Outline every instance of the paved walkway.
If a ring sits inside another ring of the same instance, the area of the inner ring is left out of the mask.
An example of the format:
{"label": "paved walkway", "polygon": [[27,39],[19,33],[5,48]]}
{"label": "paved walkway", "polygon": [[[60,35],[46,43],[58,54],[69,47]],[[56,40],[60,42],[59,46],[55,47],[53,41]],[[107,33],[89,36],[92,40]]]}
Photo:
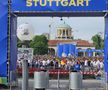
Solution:
{"label": "paved walkway", "polygon": [[[103,89],[103,85],[101,81],[102,80],[83,80],[83,88],[80,90],[108,90],[108,89],[105,89],[105,85]],[[67,80],[60,80],[60,88],[57,88],[57,80],[50,80],[49,83],[49,88],[45,90],[69,90],[69,81]],[[1,90],[21,90],[21,84],[22,80],[20,78],[18,81],[18,87],[10,89],[0,89]],[[30,79],[29,82],[29,86],[28,90],[34,90],[33,86],[34,82],[33,79]]]}
{"label": "paved walkway", "polygon": [[[105,85],[103,89],[103,85],[101,81],[102,80],[83,80],[83,89],[80,90],[108,90],[108,89],[104,89],[105,87]],[[60,80],[60,88],[57,88],[57,80],[50,80],[49,83],[49,88],[46,90],[69,90],[69,81],[67,80]],[[29,82],[29,89],[27,90],[34,90],[33,87],[34,82],[33,79],[30,79]],[[21,79],[17,80],[19,81],[19,85],[18,88],[11,89],[14,90],[21,90]]]}

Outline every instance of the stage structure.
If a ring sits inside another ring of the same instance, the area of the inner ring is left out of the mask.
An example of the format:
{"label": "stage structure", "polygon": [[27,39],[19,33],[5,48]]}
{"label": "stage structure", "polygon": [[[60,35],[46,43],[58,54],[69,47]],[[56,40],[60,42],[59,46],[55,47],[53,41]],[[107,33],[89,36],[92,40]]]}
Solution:
{"label": "stage structure", "polygon": [[[103,17],[105,18],[105,41],[104,58],[105,72],[107,72],[108,73],[108,35],[108,1],[106,0],[0,0],[0,84],[4,84],[8,85],[10,81],[9,76],[10,78],[10,71],[13,72],[12,77],[16,76],[15,75],[16,68],[17,52],[17,38],[16,34],[17,22],[17,17],[25,16],[27,17],[31,16],[36,17],[36,16],[45,17],[66,17]],[[14,81],[15,78],[11,79]]]}
{"label": "stage structure", "polygon": [[78,49],[77,48],[76,53],[78,56],[78,52],[83,52],[87,53],[88,58],[89,57],[93,57],[94,56],[93,53],[97,53],[101,54],[97,56],[101,56],[99,57],[104,56],[104,50],[100,49]]}
{"label": "stage structure", "polygon": [[78,57],[78,53],[80,52],[84,52],[87,53],[88,58],[89,57],[93,57],[93,53],[100,53],[102,57],[104,54],[104,50],[100,49],[78,49],[77,50],[76,45],[72,44],[65,44],[61,43],[57,45],[57,56],[61,58],[62,56],[63,58],[62,54],[64,54],[66,58],[67,57],[71,57],[69,56]]}
{"label": "stage structure", "polygon": [[64,53],[65,57],[73,56],[76,57],[76,45],[72,44],[64,44],[60,43],[59,45],[58,43],[57,50],[57,56],[60,57],[64,57],[62,56]]}

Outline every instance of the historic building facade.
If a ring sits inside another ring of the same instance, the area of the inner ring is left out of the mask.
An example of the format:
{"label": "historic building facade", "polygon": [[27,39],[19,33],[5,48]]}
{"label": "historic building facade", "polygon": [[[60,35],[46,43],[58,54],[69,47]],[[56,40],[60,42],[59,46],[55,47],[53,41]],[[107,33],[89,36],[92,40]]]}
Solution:
{"label": "historic building facade", "polygon": [[[72,29],[68,24],[64,23],[62,24],[61,24],[57,26],[57,30],[56,39],[52,40],[50,40],[48,41],[49,49],[49,53],[52,54],[56,54],[57,52],[57,45],[60,43],[70,43],[75,44],[77,49],[83,50],[88,49],[95,49],[94,45],[93,44],[93,43],[88,42],[90,41],[82,40],[78,39],[78,40],[73,39],[72,32],[73,32]],[[87,56],[87,53],[85,52],[79,52],[79,54],[78,52],[79,56]],[[93,53],[93,56],[95,56],[95,53]]]}

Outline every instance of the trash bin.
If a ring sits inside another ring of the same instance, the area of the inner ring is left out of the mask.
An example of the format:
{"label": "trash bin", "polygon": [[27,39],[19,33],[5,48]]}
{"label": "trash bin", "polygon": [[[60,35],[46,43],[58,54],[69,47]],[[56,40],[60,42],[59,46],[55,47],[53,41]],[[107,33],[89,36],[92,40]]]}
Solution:
{"label": "trash bin", "polygon": [[42,70],[34,72],[34,89],[37,90],[45,90],[48,86],[49,80],[49,76],[47,70]]}
{"label": "trash bin", "polygon": [[75,72],[70,72],[70,85],[69,83],[70,90],[80,90],[82,87],[82,74],[81,76],[80,72],[74,71]]}

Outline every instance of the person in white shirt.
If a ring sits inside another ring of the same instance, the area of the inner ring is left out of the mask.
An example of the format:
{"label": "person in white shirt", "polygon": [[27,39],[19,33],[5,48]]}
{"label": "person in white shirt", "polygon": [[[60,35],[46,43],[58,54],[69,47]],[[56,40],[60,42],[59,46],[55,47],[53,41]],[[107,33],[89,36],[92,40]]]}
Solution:
{"label": "person in white shirt", "polygon": [[96,64],[97,69],[100,69],[100,61],[98,60],[97,59]]}
{"label": "person in white shirt", "polygon": [[87,67],[88,66],[88,62],[87,58],[84,62],[84,66]]}
{"label": "person in white shirt", "polygon": [[103,71],[104,66],[103,62],[104,61],[100,60],[100,69],[102,69]]}
{"label": "person in white shirt", "polygon": [[93,66],[94,61],[91,60],[90,65]]}
{"label": "person in white shirt", "polygon": [[50,60],[48,59],[47,61],[47,65],[49,65],[50,64]]}
{"label": "person in white shirt", "polygon": [[21,60],[17,60],[17,64],[19,68],[23,67],[21,66],[22,64]]}
{"label": "person in white shirt", "polygon": [[95,69],[97,65],[96,64],[96,60],[94,60],[93,62],[93,66]]}
{"label": "person in white shirt", "polygon": [[44,60],[42,62],[44,68],[46,64],[46,61]]}

